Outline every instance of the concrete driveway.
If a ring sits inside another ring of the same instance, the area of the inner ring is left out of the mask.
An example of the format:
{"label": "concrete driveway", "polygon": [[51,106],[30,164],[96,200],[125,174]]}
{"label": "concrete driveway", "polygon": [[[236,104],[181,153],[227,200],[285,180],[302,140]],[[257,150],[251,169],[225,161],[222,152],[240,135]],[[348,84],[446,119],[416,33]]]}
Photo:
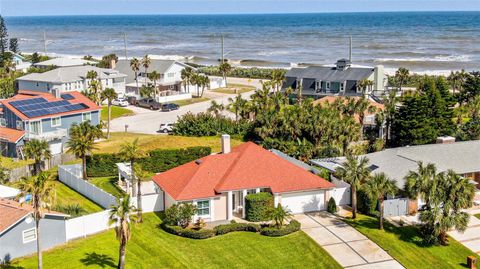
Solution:
{"label": "concrete driveway", "polygon": [[[161,123],[173,123],[177,121],[178,117],[190,112],[195,114],[206,111],[210,106],[210,101],[198,103],[180,107],[179,110],[169,112],[153,111],[147,109],[131,106],[127,107],[135,112],[134,116],[123,117],[112,120],[111,125],[111,131],[116,132],[121,132],[125,131],[125,125],[128,125],[128,132],[150,134],[157,134],[157,132]],[[235,95],[231,94],[225,94],[210,92],[206,92],[204,96],[223,104],[227,106],[229,97],[235,98]],[[250,80],[239,78],[228,78],[229,83],[250,85],[258,88],[262,86],[259,80]],[[243,98],[248,99],[255,92],[253,91],[241,94]],[[232,113],[226,112],[224,113],[228,115]]]}
{"label": "concrete driveway", "polygon": [[302,224],[302,230],[314,240],[332,256],[339,264],[345,268],[366,269],[390,269],[405,268],[395,260],[385,251],[373,242],[352,227],[345,223],[335,216],[326,212],[319,212],[294,215],[294,218]]}
{"label": "concrete driveway", "polygon": [[450,236],[461,243],[475,253],[480,254],[480,220],[473,215],[480,213],[480,209],[476,209],[474,210],[470,210],[467,212],[471,215],[470,218],[467,229],[463,233],[455,231],[447,232]]}

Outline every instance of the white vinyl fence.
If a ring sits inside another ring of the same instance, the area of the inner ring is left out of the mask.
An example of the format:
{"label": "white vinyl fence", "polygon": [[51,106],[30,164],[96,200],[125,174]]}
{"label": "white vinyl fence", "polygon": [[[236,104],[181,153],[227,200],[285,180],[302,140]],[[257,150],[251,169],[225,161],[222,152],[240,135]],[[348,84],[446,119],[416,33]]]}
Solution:
{"label": "white vinyl fence", "polygon": [[[154,212],[163,211],[164,209],[164,204],[163,195],[162,193],[160,194],[156,194],[142,195],[142,212],[148,213],[149,212]],[[137,199],[138,198],[135,197],[131,198],[131,204],[136,207],[137,207]]]}
{"label": "white vinyl fence", "polygon": [[332,183],[334,183],[336,187],[332,192],[332,196],[338,206],[345,205],[350,205],[351,203],[351,188],[349,184],[343,181],[339,180],[332,176]]}
{"label": "white vinyl fence", "polygon": [[115,225],[109,226],[109,220],[110,210],[106,210],[104,211],[87,215],[67,220],[66,220],[65,224],[66,236],[66,240],[69,241],[73,239],[79,238],[98,233],[102,231],[106,230],[115,226]]}
{"label": "white vinyl fence", "polygon": [[71,188],[98,204],[104,208],[108,208],[112,205],[117,205],[117,201],[116,197],[108,193],[94,185],[82,179],[82,165],[78,164],[72,165],[63,165],[59,166],[58,170],[59,180]]}

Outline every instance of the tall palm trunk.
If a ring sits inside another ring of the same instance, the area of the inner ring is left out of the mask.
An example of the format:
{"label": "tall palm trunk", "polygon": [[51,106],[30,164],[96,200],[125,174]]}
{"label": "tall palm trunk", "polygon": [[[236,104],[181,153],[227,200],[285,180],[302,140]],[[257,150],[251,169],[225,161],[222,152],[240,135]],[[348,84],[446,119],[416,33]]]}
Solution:
{"label": "tall palm trunk", "polygon": [[137,88],[136,88],[138,92],[139,95],[140,92],[138,80],[138,73],[139,72],[135,71],[135,75],[136,85]]}
{"label": "tall palm trunk", "polygon": [[351,187],[351,191],[352,209],[352,218],[355,219],[356,219],[357,204],[356,187],[352,185]]}
{"label": "tall palm trunk", "polygon": [[36,232],[36,239],[37,251],[38,269],[42,269],[43,267],[43,260],[42,256],[40,240],[39,234],[39,221],[41,221],[37,218],[35,218]]}
{"label": "tall palm trunk", "polygon": [[121,242],[119,250],[119,260],[117,268],[120,269],[124,269],[125,265],[126,247],[126,243],[124,239],[122,239]]}
{"label": "tall palm trunk", "polygon": [[141,184],[141,180],[139,179],[137,179],[137,215],[137,222],[139,223],[143,222],[142,213],[142,199]]}
{"label": "tall palm trunk", "polygon": [[83,156],[82,157],[82,171],[83,179],[85,180],[89,179],[87,177],[87,170],[86,168],[87,164],[86,155],[85,155]]}
{"label": "tall palm trunk", "polygon": [[379,229],[382,230],[384,229],[384,224],[383,226],[384,220],[384,216],[383,218],[384,212],[383,213],[384,209],[384,199],[383,197],[379,199],[380,206],[379,219]]}
{"label": "tall palm trunk", "polygon": [[134,160],[132,159],[130,160],[131,170],[131,179],[132,191],[132,195],[133,197],[137,196],[137,193],[135,181],[134,162]]}
{"label": "tall palm trunk", "polygon": [[107,130],[107,139],[111,138],[110,137],[110,130],[111,114],[111,103],[109,100],[108,105],[108,115]]}

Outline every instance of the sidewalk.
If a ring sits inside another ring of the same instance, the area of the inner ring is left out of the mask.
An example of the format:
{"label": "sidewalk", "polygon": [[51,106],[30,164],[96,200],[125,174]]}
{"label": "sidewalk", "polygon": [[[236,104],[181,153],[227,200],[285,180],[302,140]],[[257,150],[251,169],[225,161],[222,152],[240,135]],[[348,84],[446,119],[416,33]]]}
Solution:
{"label": "sidewalk", "polygon": [[377,245],[362,234],[335,216],[326,212],[320,212],[316,213],[296,214],[294,218],[302,224],[302,230],[314,240],[332,256],[339,264],[345,268],[358,269],[390,269],[405,268],[399,263],[390,256],[390,255]]}
{"label": "sidewalk", "polygon": [[462,233],[454,230],[447,233],[451,236],[451,237],[458,241],[465,246],[475,253],[480,254],[480,220],[473,215],[480,213],[479,208],[474,210],[470,210],[466,211],[470,214],[470,220],[467,229]]}

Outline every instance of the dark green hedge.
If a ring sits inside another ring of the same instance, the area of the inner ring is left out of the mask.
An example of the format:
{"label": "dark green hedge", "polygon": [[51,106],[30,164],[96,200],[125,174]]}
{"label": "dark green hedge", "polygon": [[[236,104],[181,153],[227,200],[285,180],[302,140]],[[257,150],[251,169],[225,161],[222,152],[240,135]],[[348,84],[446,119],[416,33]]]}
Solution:
{"label": "dark green hedge", "polygon": [[244,136],[251,130],[251,123],[246,120],[239,120],[238,122],[230,118],[223,116],[216,116],[209,113],[203,113],[193,114],[189,112],[178,119],[172,133],[176,135],[185,136],[194,136],[198,137],[203,136],[214,136],[224,134],[237,135]]}
{"label": "dark green hedge", "polygon": [[376,214],[374,213],[378,211],[377,209],[378,199],[373,199],[368,196],[364,191],[365,190],[359,189],[361,190],[357,190],[357,208],[359,212],[368,215],[374,215]]}
{"label": "dark green hedge", "polygon": [[214,230],[216,233],[216,235],[221,235],[226,234],[232,232],[238,231],[259,232],[260,230],[260,225],[251,223],[232,223],[228,224],[215,226]]}
{"label": "dark green hedge", "polygon": [[210,238],[214,236],[215,236],[215,231],[210,229],[204,229],[196,230],[187,228],[185,229],[179,226],[174,226],[163,223],[162,223],[161,227],[167,232],[176,235],[188,238],[195,239],[203,239]]}
{"label": "dark green hedge", "polygon": [[253,222],[265,221],[270,220],[269,216],[269,212],[273,209],[274,205],[274,201],[273,197],[270,193],[266,192],[261,192],[254,194],[248,194],[245,198],[246,220]]}
{"label": "dark green hedge", "polygon": [[332,197],[331,197],[328,202],[327,206],[327,210],[328,212],[333,214],[337,212],[337,207],[335,199]]}
{"label": "dark green hedge", "polygon": [[298,221],[294,220],[291,220],[289,224],[279,229],[274,227],[268,227],[262,228],[260,232],[261,234],[266,236],[275,237],[284,236],[300,230],[301,225]]}
{"label": "dark green hedge", "polygon": [[[144,170],[155,173],[163,172],[172,168],[211,154],[211,147],[191,147],[184,149],[158,150],[154,150],[147,152],[147,157],[137,160]],[[89,177],[100,177],[113,176],[117,175],[117,168],[115,164],[124,161],[118,154],[96,154],[87,157],[87,173]]]}

